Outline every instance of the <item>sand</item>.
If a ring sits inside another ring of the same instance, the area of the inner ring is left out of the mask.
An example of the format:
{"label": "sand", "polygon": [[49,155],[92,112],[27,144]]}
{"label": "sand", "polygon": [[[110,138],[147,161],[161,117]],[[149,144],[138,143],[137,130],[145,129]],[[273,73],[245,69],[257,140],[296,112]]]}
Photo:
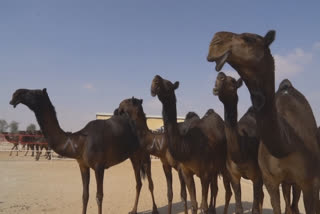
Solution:
{"label": "sand", "polygon": [[[57,214],[66,213],[70,214],[75,213],[81,213],[82,209],[82,186],[80,173],[77,162],[73,160],[46,160],[42,157],[40,161],[36,161],[30,156],[24,157],[22,152],[18,157],[14,155],[10,157],[8,152],[0,152],[0,213],[12,214],[43,213]],[[130,161],[126,161],[105,171],[104,188],[103,213],[128,213],[132,208],[134,202],[135,192],[135,182],[133,170]],[[159,160],[152,160],[152,176],[155,188],[154,189],[155,199],[158,207],[159,213],[167,213],[167,193],[166,182],[161,163]],[[138,213],[143,213],[147,214],[151,213],[152,205],[151,196],[148,189],[148,183],[145,179],[141,192],[138,209]],[[252,202],[252,186],[251,182],[246,180],[242,182],[242,199],[245,213],[250,213]],[[183,213],[183,207],[179,196],[180,188],[177,173],[173,171],[173,191],[174,195],[173,202],[173,213]],[[90,196],[88,206],[88,213],[97,213],[97,207],[95,198],[96,188],[96,184],[93,171],[91,169]],[[217,213],[222,213],[224,205],[224,188],[220,179],[217,206]],[[272,212],[268,193],[264,190],[265,194],[264,207],[264,213],[271,214]],[[200,180],[196,177],[197,199],[200,205],[201,194]],[[234,213],[234,197],[232,197],[230,206],[229,213]],[[300,203],[300,211],[304,211],[301,198]]]}

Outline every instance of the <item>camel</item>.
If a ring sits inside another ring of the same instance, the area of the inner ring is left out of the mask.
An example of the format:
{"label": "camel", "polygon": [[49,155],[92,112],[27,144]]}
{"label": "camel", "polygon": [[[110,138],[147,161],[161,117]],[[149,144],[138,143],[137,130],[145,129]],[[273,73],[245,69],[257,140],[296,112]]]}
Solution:
{"label": "camel", "polygon": [[256,115],[258,136],[261,138],[258,155],[258,161],[267,190],[271,197],[271,203],[275,214],[281,214],[279,187],[280,183],[296,184],[302,189],[305,208],[307,214],[319,213],[318,201],[319,197],[319,175],[320,171],[319,167],[320,149],[317,139],[317,128],[315,119],[311,108],[305,97],[297,90],[292,86],[275,93],[275,75],[274,60],[269,47],[275,38],[275,31],[271,30],[264,37],[254,34],[249,33],[237,34],[230,32],[219,32],[215,34],[210,44],[207,59],[210,62],[216,62],[216,71],[220,71],[226,62],[235,69],[243,80],[249,90],[254,111]]}
{"label": "camel", "polygon": [[[137,99],[133,97],[130,99],[126,99],[121,102],[119,106],[118,110],[120,114],[128,114],[133,121],[135,125],[135,129],[140,142],[142,146],[148,153],[157,157],[161,160],[167,183],[168,212],[168,214],[172,214],[172,201],[173,197],[172,184],[172,167],[178,172],[180,182],[181,190],[180,194],[182,200],[184,204],[184,212],[188,214],[187,207],[187,199],[185,183],[181,172],[179,168],[180,163],[172,157],[171,153],[169,152],[167,139],[163,132],[153,132],[148,128],[145,114],[143,110],[142,104],[143,100]],[[190,111],[186,116],[185,122],[179,123],[180,132],[185,132],[190,127],[190,123],[196,120],[200,119],[198,115]]]}
{"label": "camel", "polygon": [[[193,214],[197,213],[198,206],[196,202],[194,181],[191,179],[195,173],[200,178],[202,189],[202,201],[200,207],[204,213],[212,212],[215,213],[215,199],[214,200],[213,207],[209,210],[207,201],[208,193],[208,189],[211,182],[215,198],[217,193],[217,175],[222,172],[226,191],[226,205],[223,213],[227,213],[229,201],[231,197],[231,191],[229,183],[229,176],[227,173],[225,162],[226,154],[226,141],[224,131],[223,120],[216,113],[210,114],[210,116],[203,119],[199,124],[189,128],[185,134],[180,134],[177,122],[177,115],[175,90],[179,87],[179,82],[172,83],[168,80],[164,79],[157,74],[152,81],[151,90],[151,94],[153,97],[157,96],[163,106],[162,112],[164,124],[165,134],[168,141],[168,148],[174,159],[175,159],[181,163],[180,168],[184,177],[190,196]],[[207,130],[211,130],[208,135]],[[203,125],[205,129],[203,130]]]}
{"label": "camel", "polygon": [[153,205],[153,209],[152,213],[158,213],[153,194],[153,185],[151,177],[151,173],[150,156],[144,151],[140,147],[138,139],[132,131],[128,118],[124,116],[114,116],[108,120],[95,120],[90,122],[82,129],[76,133],[65,132],[60,128],[54,107],[51,102],[47,93],[46,89],[39,90],[17,89],[13,95],[10,104],[15,107],[20,103],[26,105],[29,109],[35,113],[36,118],[44,136],[47,141],[49,146],[58,154],[66,157],[76,159],[79,165],[80,169],[83,186],[83,193],[82,197],[83,201],[82,213],[86,214],[89,195],[90,168],[94,170],[96,179],[97,187],[96,197],[98,208],[98,213],[102,214],[103,186],[104,170],[122,162],[128,158],[131,160],[134,170],[137,184],[136,189],[136,197],[134,207],[130,213],[135,214],[137,211],[137,205],[142,184],[140,177],[140,170],[147,173],[149,182],[149,188],[151,193]]}
{"label": "camel", "polygon": [[18,156],[19,148],[18,148],[20,140],[19,137],[19,135],[15,134],[10,134],[6,132],[4,132],[2,133],[6,140],[14,145],[13,146],[11,149],[9,156],[12,156],[12,153],[15,149],[16,151],[16,156]]}
{"label": "camel", "polygon": [[[253,201],[252,214],[262,214],[263,194],[263,182],[261,172],[258,163],[258,157],[259,139],[255,133],[253,135],[249,132],[255,132],[256,127],[256,122],[254,116],[250,110],[241,118],[242,124],[236,120],[238,114],[237,110],[238,98],[237,91],[242,85],[242,79],[235,80],[235,79],[220,72],[217,77],[213,91],[213,94],[219,97],[219,100],[223,103],[224,107],[225,129],[227,141],[227,168],[231,176],[231,181],[234,193],[235,193],[236,207],[236,214],[243,214],[243,209],[241,201],[241,191],[240,178],[250,179],[253,183]],[[250,136],[247,132],[251,134]]]}
{"label": "camel", "polygon": [[39,152],[39,146],[40,145],[36,144],[37,138],[35,135],[36,135],[36,132],[32,131],[28,130],[30,131],[26,131],[22,137],[23,147],[24,150],[25,146],[27,147],[27,152],[26,150],[25,156],[27,156],[30,148],[32,152],[31,154],[32,158],[34,155],[34,151],[36,151],[36,157],[38,156]]}

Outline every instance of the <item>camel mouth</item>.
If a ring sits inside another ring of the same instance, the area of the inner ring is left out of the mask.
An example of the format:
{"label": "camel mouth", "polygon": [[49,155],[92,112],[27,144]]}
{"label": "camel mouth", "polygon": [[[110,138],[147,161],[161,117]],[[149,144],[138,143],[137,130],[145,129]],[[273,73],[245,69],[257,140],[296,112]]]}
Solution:
{"label": "camel mouth", "polygon": [[219,89],[217,88],[213,88],[213,95],[218,96],[219,94]]}
{"label": "camel mouth", "polygon": [[13,105],[14,108],[16,108],[16,106],[21,102],[17,100],[18,101],[11,100],[9,104],[12,105]]}
{"label": "camel mouth", "polygon": [[151,96],[154,97],[157,95],[160,89],[159,87],[154,88],[156,89],[152,88],[151,91]]}
{"label": "camel mouth", "polygon": [[151,90],[151,96],[154,97],[157,95],[155,91],[153,90]]}
{"label": "camel mouth", "polygon": [[228,51],[221,56],[215,60],[214,61],[216,62],[216,66],[215,69],[217,72],[221,71],[221,70],[226,62],[230,54],[230,51]]}

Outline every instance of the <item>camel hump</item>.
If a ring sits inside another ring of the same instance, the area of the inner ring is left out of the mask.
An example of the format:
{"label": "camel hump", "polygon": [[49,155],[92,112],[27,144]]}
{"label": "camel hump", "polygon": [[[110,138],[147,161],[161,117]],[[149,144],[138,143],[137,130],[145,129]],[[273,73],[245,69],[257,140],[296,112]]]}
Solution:
{"label": "camel hump", "polygon": [[288,85],[288,81],[285,81],[279,89],[288,88],[288,90],[285,90],[286,93],[280,90],[277,91],[275,98],[276,108],[278,113],[285,121],[295,132],[305,144],[307,148],[311,151],[315,151],[319,150],[318,143],[317,130],[317,126],[312,109],[309,103],[303,94],[302,94],[296,89],[292,85]]}
{"label": "camel hump", "polygon": [[212,109],[208,109],[206,113],[204,114],[203,118],[209,116],[214,113],[216,112],[211,108]]}
{"label": "camel hump", "polygon": [[278,91],[288,90],[288,89],[293,87],[292,83],[287,79],[286,79],[282,80],[282,81],[279,85]]}
{"label": "camel hump", "polygon": [[245,136],[256,137],[257,137],[257,129],[255,113],[253,109],[253,107],[249,107],[249,108],[246,113],[242,116],[238,123],[238,129],[241,135]]}
{"label": "camel hump", "polygon": [[185,117],[185,120],[188,120],[194,117],[198,118],[199,120],[200,118],[197,113],[193,112],[188,112]]}

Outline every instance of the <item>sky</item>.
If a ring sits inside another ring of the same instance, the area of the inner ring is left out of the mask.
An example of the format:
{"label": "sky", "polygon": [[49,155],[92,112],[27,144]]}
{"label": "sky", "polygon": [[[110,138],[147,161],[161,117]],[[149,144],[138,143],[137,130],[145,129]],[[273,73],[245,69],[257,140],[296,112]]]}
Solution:
{"label": "sky", "polygon": [[[52,102],[55,107],[60,125],[65,131],[77,131],[94,119],[97,112],[112,112],[122,100],[133,96],[144,100],[143,105],[146,114],[161,115],[162,106],[158,99],[150,96],[150,88],[153,77],[158,74],[167,79],[180,82],[180,87],[176,91],[178,116],[183,116],[190,111],[195,111],[201,116],[211,107],[223,117],[223,106],[216,96],[211,95],[217,73],[214,69],[215,64],[206,61],[208,46],[214,34],[219,31],[231,31],[237,33],[249,32],[264,36],[271,29],[276,30],[276,39],[270,47],[276,63],[276,89],[281,79],[288,78],[299,91],[305,95],[311,105],[318,123],[320,123],[320,26],[320,1],[256,1],[250,0],[238,1],[234,0],[218,1],[163,0],[159,1],[145,0],[92,1],[74,0],[37,0],[33,1],[3,0],[0,4],[0,117],[8,122],[17,121],[22,131],[31,123],[37,124],[34,114],[23,104],[14,109],[9,103],[15,90],[20,88],[37,89],[46,88]],[[251,104],[247,88],[243,86],[239,90],[239,119]],[[238,78],[237,73],[229,66],[224,66],[223,72]]]}

